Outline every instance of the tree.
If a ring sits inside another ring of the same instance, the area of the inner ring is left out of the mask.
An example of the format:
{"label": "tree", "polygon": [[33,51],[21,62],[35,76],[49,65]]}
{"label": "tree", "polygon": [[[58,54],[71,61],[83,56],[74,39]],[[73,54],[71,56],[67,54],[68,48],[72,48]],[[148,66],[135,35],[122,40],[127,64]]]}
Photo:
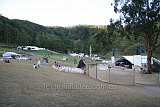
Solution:
{"label": "tree", "polygon": [[126,26],[126,30],[132,35],[137,36],[135,37],[140,37],[140,36],[144,38],[145,45],[147,52],[147,61],[148,73],[152,73],[151,57],[158,46],[160,46],[160,43],[158,43],[158,40],[160,36],[160,30],[158,26],[159,26],[160,20],[160,15],[159,11],[160,9],[159,4],[159,0],[113,0],[115,1],[114,6],[114,11],[121,14],[120,20],[122,24]]}
{"label": "tree", "polygon": [[110,52],[112,49],[113,48],[118,48],[116,47],[120,45],[120,42],[123,38],[124,34],[124,30],[123,25],[122,27],[119,21],[118,21],[114,23],[113,22],[112,18],[110,21],[110,25],[107,26],[107,29],[103,29],[101,30],[97,33],[96,33],[94,37],[96,42],[98,43],[102,43],[98,45],[102,46],[102,51],[106,53],[106,52]]}
{"label": "tree", "polygon": [[16,40],[17,45],[25,45],[23,46],[28,45],[29,45],[31,40],[33,39],[29,36],[31,35],[28,35],[26,31],[23,29],[20,31],[19,32],[17,35]]}
{"label": "tree", "polygon": [[4,24],[4,26],[0,28],[2,28],[0,31],[1,31],[0,35],[1,33],[0,39],[4,42],[6,42],[8,44],[14,44],[16,40],[16,36],[18,32],[19,31],[15,28],[8,24]]}

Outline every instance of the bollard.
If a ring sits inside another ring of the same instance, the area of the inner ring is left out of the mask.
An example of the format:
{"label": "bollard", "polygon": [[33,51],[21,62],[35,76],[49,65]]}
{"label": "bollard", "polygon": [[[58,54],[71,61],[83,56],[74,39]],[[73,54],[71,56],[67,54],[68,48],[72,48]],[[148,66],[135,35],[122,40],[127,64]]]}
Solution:
{"label": "bollard", "polygon": [[111,66],[110,65],[108,66],[109,70],[109,84],[110,82],[110,72]]}

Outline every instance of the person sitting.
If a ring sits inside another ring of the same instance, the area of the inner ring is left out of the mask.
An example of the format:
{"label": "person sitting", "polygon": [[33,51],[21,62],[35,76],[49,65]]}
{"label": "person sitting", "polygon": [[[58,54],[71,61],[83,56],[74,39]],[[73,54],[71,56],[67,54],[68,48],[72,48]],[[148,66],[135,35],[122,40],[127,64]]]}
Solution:
{"label": "person sitting", "polygon": [[35,68],[38,68],[37,64],[35,64],[34,63],[33,68],[37,69]]}
{"label": "person sitting", "polygon": [[9,59],[7,63],[10,63]]}
{"label": "person sitting", "polygon": [[82,58],[79,62],[79,63],[77,67],[78,68],[83,69],[81,70],[85,70],[86,66],[86,65],[83,59]]}
{"label": "person sitting", "polygon": [[10,61],[5,59],[4,62],[5,63],[10,63]]}

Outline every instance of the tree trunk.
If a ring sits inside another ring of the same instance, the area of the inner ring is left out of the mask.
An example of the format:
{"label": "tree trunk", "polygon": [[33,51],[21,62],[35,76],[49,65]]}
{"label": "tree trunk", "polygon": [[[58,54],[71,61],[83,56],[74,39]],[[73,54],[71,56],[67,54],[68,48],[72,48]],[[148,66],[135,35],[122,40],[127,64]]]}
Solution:
{"label": "tree trunk", "polygon": [[152,66],[151,61],[152,53],[152,49],[151,51],[149,47],[149,50],[147,52],[147,63],[148,73],[151,74],[152,74]]}
{"label": "tree trunk", "polygon": [[148,74],[152,74],[152,67],[151,60],[152,54],[152,50],[149,38],[148,34],[146,32],[145,37],[146,44],[147,54],[147,62]]}

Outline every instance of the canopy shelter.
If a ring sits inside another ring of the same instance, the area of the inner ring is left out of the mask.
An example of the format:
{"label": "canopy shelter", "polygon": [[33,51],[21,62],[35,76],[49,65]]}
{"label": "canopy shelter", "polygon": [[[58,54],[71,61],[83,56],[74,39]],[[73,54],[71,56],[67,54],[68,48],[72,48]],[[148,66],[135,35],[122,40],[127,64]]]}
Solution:
{"label": "canopy shelter", "polygon": [[2,57],[7,58],[15,58],[18,54],[19,56],[19,54],[12,52],[5,52],[2,56]]}

